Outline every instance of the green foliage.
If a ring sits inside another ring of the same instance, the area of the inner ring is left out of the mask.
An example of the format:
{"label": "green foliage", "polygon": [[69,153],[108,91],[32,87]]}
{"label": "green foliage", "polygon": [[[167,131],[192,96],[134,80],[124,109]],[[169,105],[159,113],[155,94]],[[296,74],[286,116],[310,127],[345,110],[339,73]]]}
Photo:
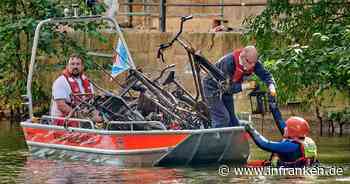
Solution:
{"label": "green foliage", "polygon": [[343,128],[345,124],[350,124],[350,107],[347,107],[340,111],[333,111],[328,113],[328,120],[338,123],[340,130],[339,135],[342,136],[343,132]]}
{"label": "green foliage", "polygon": [[327,118],[332,121],[335,122],[340,123],[338,124],[343,124],[350,123],[350,109],[349,107],[347,108],[342,109],[344,110],[336,111],[332,111],[328,113],[328,117]]}
{"label": "green foliage", "polygon": [[255,40],[265,65],[273,74],[277,82],[279,94],[283,101],[301,99],[319,106],[323,100],[323,93],[325,90],[334,92],[340,91],[350,95],[350,4],[344,0],[333,0],[335,1],[322,0],[315,2],[311,0],[305,0],[300,3],[291,3],[287,0],[269,0],[268,5],[261,15],[247,19],[245,23],[250,28],[245,37],[245,41]]}
{"label": "green foliage", "polygon": [[[63,9],[69,7],[73,3],[80,3],[80,10],[87,12],[89,11],[81,1],[65,0],[1,0],[0,3],[0,97],[0,106],[7,108],[16,108],[20,106],[21,98],[19,96],[26,93],[26,79],[28,72],[28,67],[30,59],[32,43],[36,26],[39,21],[44,19],[63,16]],[[44,26],[41,31],[38,48],[37,56],[55,56],[61,60],[63,65],[71,52],[77,52],[85,54],[86,50],[82,45],[71,37],[64,33],[58,31],[57,26]],[[80,30],[87,33],[89,37],[92,35],[103,41],[98,31],[99,27],[92,23],[87,24],[80,24],[73,26],[74,30]],[[33,95],[34,100],[46,100],[50,99],[49,94],[44,92],[40,80],[33,83]],[[36,66],[36,74],[42,70],[47,70],[41,66]],[[97,13],[101,13],[104,9],[100,6]]]}

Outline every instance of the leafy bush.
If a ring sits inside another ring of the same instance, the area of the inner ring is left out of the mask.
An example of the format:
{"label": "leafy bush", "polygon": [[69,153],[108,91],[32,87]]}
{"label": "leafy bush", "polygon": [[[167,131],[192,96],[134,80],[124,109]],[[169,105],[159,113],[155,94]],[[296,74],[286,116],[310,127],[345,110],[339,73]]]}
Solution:
{"label": "leafy bush", "polygon": [[[298,1],[298,3],[292,3],[287,0],[269,0],[266,8],[261,15],[247,19],[245,23],[250,30],[245,34],[245,42],[255,41],[265,65],[273,74],[277,82],[280,99],[285,102],[289,100],[302,100],[314,105],[317,116],[322,124],[320,112],[325,98],[324,91],[330,91],[334,94],[339,91],[346,94],[350,94],[350,3],[345,0],[332,0],[334,1],[322,0],[316,1],[310,0]],[[328,99],[332,96],[326,96]]]}
{"label": "leafy bush", "polygon": [[350,7],[348,2],[342,0],[332,1],[320,0],[315,3],[310,0],[306,0],[301,4],[293,4],[286,0],[270,0],[265,10],[258,17],[252,17],[246,21],[250,31],[245,36],[246,40],[255,39],[257,46],[262,54],[262,58],[266,61],[265,65],[272,71],[278,83],[280,89],[285,95],[285,100],[293,98],[302,93],[309,100],[311,96],[318,96],[324,89],[332,87],[350,94]]}
{"label": "leafy bush", "polygon": [[[28,1],[18,0],[2,0],[0,3],[0,97],[0,104],[2,108],[13,109],[21,107],[21,100],[20,96],[26,92],[26,79],[28,72],[28,66],[30,61],[32,42],[36,26],[39,20],[56,17],[62,17],[64,8],[70,6],[73,1],[63,0],[32,0]],[[72,51],[76,52],[85,53],[86,51],[81,45],[64,33],[58,31],[56,26],[42,28],[39,42],[37,55],[49,56],[51,57],[55,56],[61,60],[65,60]],[[33,100],[46,101],[50,99],[49,94],[42,89],[40,81],[34,81],[33,86]],[[73,27],[76,30],[81,30],[85,31],[89,30],[88,35],[98,36],[100,35],[97,31],[98,27],[92,23],[87,24],[80,24]],[[36,72],[47,69],[40,66],[36,66]],[[88,11],[84,4],[80,2],[81,10]],[[103,7],[98,10],[103,12]]]}
{"label": "leafy bush", "polygon": [[338,123],[340,128],[340,137],[343,133],[343,126],[346,124],[350,124],[350,107],[348,107],[340,111],[332,111],[328,113],[328,119],[329,121]]}

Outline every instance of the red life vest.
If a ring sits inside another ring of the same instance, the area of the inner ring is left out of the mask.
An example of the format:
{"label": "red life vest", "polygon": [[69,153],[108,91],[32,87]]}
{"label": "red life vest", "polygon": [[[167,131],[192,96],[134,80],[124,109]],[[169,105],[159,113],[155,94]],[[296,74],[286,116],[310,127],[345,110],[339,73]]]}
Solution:
{"label": "red life vest", "polygon": [[64,77],[65,77],[69,84],[72,92],[71,96],[72,98],[72,104],[75,104],[83,99],[92,97],[92,91],[90,83],[88,79],[85,74],[81,74],[80,79],[81,77],[82,83],[84,90],[83,94],[84,93],[88,95],[79,95],[83,93],[80,91],[80,90],[78,82],[76,81],[68,71],[66,68],[62,73]]}
{"label": "red life vest", "polygon": [[[82,84],[84,89],[84,93],[88,94],[86,95],[80,96],[81,93],[78,82],[74,79],[70,73],[69,73],[66,68],[64,71],[63,69],[62,75],[65,77],[69,84],[72,92],[71,97],[71,103],[74,105],[78,105],[76,104],[80,102],[84,99],[93,97],[92,96],[92,91],[90,83],[87,77],[83,74],[80,76],[82,81]],[[79,121],[69,120],[65,124],[69,127],[79,127]],[[65,122],[65,120],[59,119],[55,119],[54,122],[54,124],[60,126],[64,126]],[[61,116],[64,117],[64,115]]]}
{"label": "red life vest", "polygon": [[249,76],[253,74],[254,70],[254,68],[251,69],[247,71],[245,71],[243,65],[240,64],[239,59],[240,54],[242,50],[243,49],[237,49],[233,51],[233,62],[235,65],[235,69],[233,74],[231,78],[232,81],[236,83],[239,83],[243,81],[243,77],[244,75],[248,75]]}

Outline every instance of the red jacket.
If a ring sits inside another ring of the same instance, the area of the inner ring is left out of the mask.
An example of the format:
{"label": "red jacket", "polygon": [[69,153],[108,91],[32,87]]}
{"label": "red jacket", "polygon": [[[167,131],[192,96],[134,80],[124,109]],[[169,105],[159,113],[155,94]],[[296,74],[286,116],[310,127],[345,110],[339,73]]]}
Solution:
{"label": "red jacket", "polygon": [[240,64],[240,60],[239,57],[242,50],[241,49],[237,49],[233,51],[233,60],[235,67],[234,73],[232,75],[232,81],[237,83],[238,82],[242,82],[244,74],[245,75],[252,75],[254,71],[254,69],[248,70],[249,71],[244,71],[244,69],[243,65]]}

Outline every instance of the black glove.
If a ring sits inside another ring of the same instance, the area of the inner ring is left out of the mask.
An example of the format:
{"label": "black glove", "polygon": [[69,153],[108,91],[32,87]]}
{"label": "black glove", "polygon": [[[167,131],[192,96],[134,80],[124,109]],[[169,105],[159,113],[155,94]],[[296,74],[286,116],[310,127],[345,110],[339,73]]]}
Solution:
{"label": "black glove", "polygon": [[231,87],[231,83],[228,81],[224,81],[220,83],[221,91],[222,93],[226,93],[230,94],[232,92]]}
{"label": "black glove", "polygon": [[254,129],[251,124],[247,123],[244,125],[245,130],[248,132],[252,132]]}

